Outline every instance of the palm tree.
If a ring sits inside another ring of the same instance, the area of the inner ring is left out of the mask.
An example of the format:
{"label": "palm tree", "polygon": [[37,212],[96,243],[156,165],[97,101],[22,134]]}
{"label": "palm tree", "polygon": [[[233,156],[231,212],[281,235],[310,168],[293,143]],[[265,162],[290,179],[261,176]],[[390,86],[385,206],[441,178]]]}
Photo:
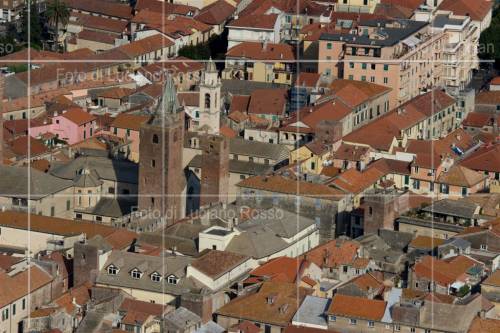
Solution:
{"label": "palm tree", "polygon": [[70,11],[66,4],[61,0],[51,0],[47,6],[46,15],[49,25],[55,28],[55,44],[58,48],[59,38],[59,25],[66,26],[69,20],[70,15]]}

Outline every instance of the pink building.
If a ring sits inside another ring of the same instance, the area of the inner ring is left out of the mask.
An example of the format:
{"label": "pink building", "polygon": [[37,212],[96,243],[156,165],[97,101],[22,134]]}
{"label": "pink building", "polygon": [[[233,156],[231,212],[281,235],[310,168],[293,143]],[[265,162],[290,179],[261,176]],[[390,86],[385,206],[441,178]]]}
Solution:
{"label": "pink building", "polygon": [[54,116],[51,120],[52,123],[30,128],[29,131],[31,136],[36,138],[47,132],[55,134],[58,139],[66,141],[69,145],[76,143],[93,136],[96,131],[96,117],[80,108],[71,108],[59,115]]}

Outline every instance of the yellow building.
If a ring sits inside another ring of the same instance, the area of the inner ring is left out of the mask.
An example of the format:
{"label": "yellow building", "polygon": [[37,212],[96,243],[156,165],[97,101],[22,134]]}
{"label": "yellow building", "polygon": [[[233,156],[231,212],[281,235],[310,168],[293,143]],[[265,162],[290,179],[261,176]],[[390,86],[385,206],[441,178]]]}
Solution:
{"label": "yellow building", "polygon": [[318,175],[322,173],[324,163],[328,158],[329,154],[329,150],[325,146],[318,142],[313,141],[298,148],[290,152],[290,163],[296,163],[300,164],[301,173],[318,174]]}
{"label": "yellow building", "polygon": [[237,45],[228,50],[226,57],[226,65],[222,75],[223,79],[236,79],[272,83],[288,84],[291,85],[293,81],[293,75],[295,71],[295,53],[291,45],[284,44],[260,43],[256,42],[245,42]]}

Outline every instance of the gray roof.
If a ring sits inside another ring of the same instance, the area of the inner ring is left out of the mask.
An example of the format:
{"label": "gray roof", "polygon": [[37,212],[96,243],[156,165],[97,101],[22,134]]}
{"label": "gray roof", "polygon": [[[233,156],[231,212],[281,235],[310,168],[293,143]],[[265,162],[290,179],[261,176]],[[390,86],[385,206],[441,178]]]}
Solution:
{"label": "gray roof", "polygon": [[0,190],[1,196],[10,197],[27,198],[29,193],[31,198],[36,199],[57,193],[72,186],[74,182],[57,178],[51,175],[32,168],[30,174],[28,174],[28,167],[22,167],[0,165],[0,175],[1,179],[0,184]]}
{"label": "gray roof", "polygon": [[196,314],[183,307],[180,307],[175,310],[168,313],[164,316],[164,324],[168,332],[173,331],[182,331],[195,325],[202,322],[200,317]]}
{"label": "gray roof", "polygon": [[379,35],[383,36],[383,38],[377,39],[370,38],[369,35],[363,35],[347,33],[321,33],[320,40],[339,41],[344,41],[350,44],[380,46],[382,47],[387,46],[392,46],[411,36],[420,30],[428,24],[427,22],[422,22],[410,20],[397,20],[401,27],[390,27],[388,26],[396,20],[386,20],[377,19],[373,20],[362,21],[361,26],[379,27],[377,29]]}
{"label": "gray roof", "polygon": [[274,160],[278,162],[285,160],[289,157],[289,150],[284,145],[267,143],[246,140],[241,138],[232,138],[230,141],[230,153],[239,155],[260,157]]}
{"label": "gray roof", "polygon": [[99,180],[99,177],[97,173],[93,168],[92,170],[88,170],[77,175],[74,179],[74,185],[78,187],[96,187],[102,185],[103,181]]}
{"label": "gray roof", "polygon": [[432,26],[438,28],[444,28],[445,25],[457,25],[461,26],[464,23],[465,19],[455,18],[450,18],[450,16],[446,14],[440,14],[435,16],[433,23],[432,21]]}
{"label": "gray roof", "polygon": [[83,212],[94,215],[110,217],[114,218],[118,218],[122,217],[131,213],[133,207],[137,206],[137,202],[136,198],[126,197],[119,197],[118,199],[106,197],[102,197],[95,206],[90,209],[86,209],[80,210],[75,207],[75,212]]}
{"label": "gray roof", "polygon": [[314,224],[314,220],[280,209],[273,208],[260,212],[253,218],[236,226],[241,233],[233,238],[226,247],[226,251],[232,252],[249,256],[255,259],[266,257],[276,253],[288,247],[290,245],[282,239],[285,238],[290,238],[296,235],[301,231]]}
{"label": "gray roof", "polygon": [[[191,261],[191,257],[174,255],[170,256],[152,256],[128,252],[117,251],[113,251],[108,258],[104,266],[97,275],[96,283],[120,287],[139,289],[152,292],[169,294],[174,295],[180,295],[190,291],[192,286],[190,280],[186,279],[185,273],[187,267]],[[139,269],[143,274],[140,279],[135,279],[131,277],[130,272],[135,268]],[[151,274],[155,272],[159,273],[164,278],[159,282],[155,282],[151,280]],[[111,264],[119,269],[118,274],[114,275],[108,274],[107,269]],[[173,274],[179,280],[177,284],[169,284],[166,279]]]}
{"label": "gray roof", "polygon": [[443,244],[438,247],[443,247],[449,245],[451,245],[464,250],[471,246],[471,243],[468,241],[464,239],[460,238],[452,238],[445,240],[444,244]]}
{"label": "gray roof", "polygon": [[289,246],[283,239],[275,235],[274,231],[267,227],[263,227],[250,231],[244,232],[232,238],[225,250],[231,252],[250,256],[255,259],[263,258],[271,255],[283,250]]}
{"label": "gray roof", "polygon": [[292,320],[292,324],[296,325],[305,326],[312,326],[316,327],[320,326],[326,329],[328,325],[327,324],[327,320],[325,314],[329,307],[331,300],[327,298],[323,298],[314,296],[307,295],[298,310],[294,316]]}
{"label": "gray roof", "polygon": [[422,209],[423,211],[434,214],[443,214],[453,216],[466,218],[471,219],[474,217],[475,212],[478,205],[472,202],[465,200],[460,200],[442,199],[434,202]]}
{"label": "gray roof", "polygon": [[84,169],[95,171],[95,176],[101,179],[133,184],[138,184],[138,164],[124,160],[112,159],[107,157],[81,156],[65,164],[55,164],[51,167],[50,172],[53,175],[59,178],[70,180],[78,180],[78,176]]}
{"label": "gray roof", "polygon": [[195,331],[195,333],[221,333],[225,332],[225,329],[216,323],[212,321],[210,321],[208,322]]}
{"label": "gray roof", "polygon": [[222,80],[222,87],[221,89],[223,94],[228,93],[235,95],[251,95],[252,92],[257,89],[268,89],[285,88],[289,88],[289,86],[284,84],[280,84],[261,82],[254,81],[240,80],[234,79],[236,80]]}
{"label": "gray roof", "polygon": [[310,226],[315,224],[314,220],[283,209],[271,208],[270,209],[260,212],[253,218],[249,220],[237,225],[236,228],[241,231],[252,232],[263,228],[263,227],[271,229],[277,236],[284,238],[291,238]]}
{"label": "gray roof", "polygon": [[412,233],[408,233],[399,231],[380,229],[379,231],[379,235],[391,248],[395,249],[404,250],[409,244],[413,240],[414,236]]}
{"label": "gray roof", "polygon": [[[268,165],[260,164],[252,162],[237,160],[229,159],[229,172],[234,173],[250,175],[261,175],[266,173],[272,170],[272,166]],[[202,156],[198,154],[194,156],[192,160],[189,162],[188,166],[194,168],[202,168]]]}

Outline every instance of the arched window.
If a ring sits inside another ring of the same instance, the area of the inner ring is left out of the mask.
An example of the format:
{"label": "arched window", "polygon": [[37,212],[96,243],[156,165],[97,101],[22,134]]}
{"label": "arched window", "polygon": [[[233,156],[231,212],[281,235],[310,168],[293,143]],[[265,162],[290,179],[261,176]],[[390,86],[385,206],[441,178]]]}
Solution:
{"label": "arched window", "polygon": [[210,108],[211,102],[210,100],[211,98],[209,93],[206,93],[205,96],[205,108]]}
{"label": "arched window", "polygon": [[157,134],[154,134],[152,138],[152,142],[156,144],[160,143],[159,142],[159,138]]}

